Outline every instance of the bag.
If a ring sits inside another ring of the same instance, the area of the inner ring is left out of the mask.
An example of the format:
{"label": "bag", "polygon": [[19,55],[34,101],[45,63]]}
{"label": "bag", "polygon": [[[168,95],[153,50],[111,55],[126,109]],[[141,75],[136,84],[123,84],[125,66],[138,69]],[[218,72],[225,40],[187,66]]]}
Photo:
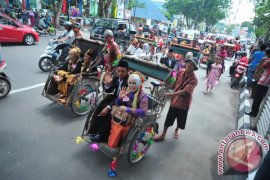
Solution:
{"label": "bag", "polygon": [[123,139],[127,134],[130,128],[130,126],[122,126],[121,124],[117,123],[113,120],[111,122],[111,128],[108,142],[108,146],[112,148],[116,148],[119,144],[121,139]]}
{"label": "bag", "polygon": [[122,125],[126,125],[127,124],[129,119],[130,119],[129,113],[125,112],[120,112],[120,110],[118,106],[113,106],[111,112],[112,117],[115,122]]}

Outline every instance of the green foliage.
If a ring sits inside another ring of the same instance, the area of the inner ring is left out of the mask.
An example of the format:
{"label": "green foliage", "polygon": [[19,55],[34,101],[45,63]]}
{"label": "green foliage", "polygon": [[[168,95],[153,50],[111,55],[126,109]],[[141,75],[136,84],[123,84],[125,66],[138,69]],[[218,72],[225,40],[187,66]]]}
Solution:
{"label": "green foliage", "polygon": [[236,25],[234,24],[230,24],[232,25],[228,25],[225,30],[225,33],[230,35],[236,27]]}
{"label": "green foliage", "polygon": [[246,21],[244,22],[242,22],[241,25],[242,28],[245,27],[249,28],[248,29],[247,33],[248,32],[249,33],[254,32],[254,27],[252,23],[253,22]]}
{"label": "green foliage", "polygon": [[141,3],[137,0],[128,0],[128,10],[130,10],[137,7],[140,8],[145,8],[145,3]]}
{"label": "green foliage", "polygon": [[165,4],[164,6],[171,15],[177,15],[181,14],[186,18],[187,24],[189,27],[192,23],[196,25],[201,22],[204,22],[209,26],[215,25],[218,21],[223,19],[226,17],[229,7],[230,9],[231,0],[168,0]]}
{"label": "green foliage", "polygon": [[111,18],[116,18],[117,14],[117,0],[113,0],[112,2],[111,11]]}
{"label": "green foliage", "polygon": [[257,37],[264,35],[267,32],[269,32],[270,26],[270,0],[256,0],[255,9],[255,17],[253,22],[256,27],[256,29],[255,33]]}

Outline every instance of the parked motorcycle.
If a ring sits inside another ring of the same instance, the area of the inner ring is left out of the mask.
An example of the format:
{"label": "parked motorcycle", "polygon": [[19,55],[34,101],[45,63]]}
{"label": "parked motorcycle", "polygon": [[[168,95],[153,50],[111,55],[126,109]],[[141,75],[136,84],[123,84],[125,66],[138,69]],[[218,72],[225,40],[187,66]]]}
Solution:
{"label": "parked motorcycle", "polygon": [[234,71],[231,75],[231,88],[233,88],[233,86],[238,86],[239,84],[239,83],[245,74],[248,66],[249,65],[243,62],[235,62],[237,63],[236,66],[236,67]]}
{"label": "parked motorcycle", "polygon": [[55,39],[51,39],[48,45],[45,50],[45,54],[44,52],[40,57],[39,63],[39,67],[42,71],[47,72],[49,72],[54,67],[59,64],[63,62],[66,58],[68,51],[69,48],[66,48],[70,46],[69,44],[59,44]]}
{"label": "parked motorcycle", "polygon": [[0,62],[0,99],[3,98],[8,95],[11,89],[11,85],[9,77],[3,72],[6,66],[6,62],[3,60],[1,61]]}
{"label": "parked motorcycle", "polygon": [[39,34],[39,36],[49,34],[51,36],[55,36],[56,34],[56,29],[51,25],[50,24],[48,30],[44,29],[46,28],[39,27],[35,27],[35,29]]}

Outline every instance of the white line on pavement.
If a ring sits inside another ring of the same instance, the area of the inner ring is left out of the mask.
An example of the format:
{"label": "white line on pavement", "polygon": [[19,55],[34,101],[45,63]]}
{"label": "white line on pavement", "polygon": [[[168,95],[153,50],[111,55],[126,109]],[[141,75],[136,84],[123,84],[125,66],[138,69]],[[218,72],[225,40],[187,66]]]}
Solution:
{"label": "white line on pavement", "polygon": [[46,83],[42,83],[38,84],[31,86],[19,89],[15,90],[13,90],[9,93],[12,94],[20,92],[25,91],[36,88],[42,86],[46,85],[44,84]]}

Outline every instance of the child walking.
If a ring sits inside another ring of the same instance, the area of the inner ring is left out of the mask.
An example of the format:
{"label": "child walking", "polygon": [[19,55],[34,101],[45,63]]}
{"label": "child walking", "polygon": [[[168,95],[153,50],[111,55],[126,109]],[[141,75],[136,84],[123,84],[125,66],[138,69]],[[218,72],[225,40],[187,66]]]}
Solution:
{"label": "child walking", "polygon": [[220,76],[220,75],[222,72],[221,58],[217,57],[216,58],[215,63],[211,65],[211,70],[208,76],[207,75],[206,83],[207,87],[205,92],[204,90],[204,94],[206,94],[210,92],[211,93],[214,85],[215,87],[218,83],[219,82],[218,79]]}

